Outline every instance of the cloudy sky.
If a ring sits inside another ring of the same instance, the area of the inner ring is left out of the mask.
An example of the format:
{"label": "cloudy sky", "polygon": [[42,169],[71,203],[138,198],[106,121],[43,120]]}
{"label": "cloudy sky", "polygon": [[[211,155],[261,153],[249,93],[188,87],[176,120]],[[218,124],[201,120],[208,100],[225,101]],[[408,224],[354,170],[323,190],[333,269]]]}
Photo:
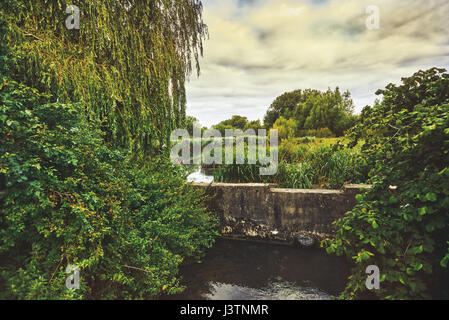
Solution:
{"label": "cloudy sky", "polygon": [[[375,91],[392,82],[397,83],[401,77],[408,76],[419,70],[435,66],[449,69],[449,0],[203,0],[205,22],[209,27],[210,39],[205,42],[204,57],[201,61],[201,74],[199,78],[193,75],[187,85],[188,97],[188,114],[197,117],[203,125],[210,126],[235,115],[247,116],[250,120],[262,119],[271,102],[280,94],[296,89],[314,88],[323,90],[337,86],[352,93],[358,111],[375,100]],[[369,5],[376,5],[380,10],[380,29],[368,30],[366,20],[372,21],[366,10]]]}

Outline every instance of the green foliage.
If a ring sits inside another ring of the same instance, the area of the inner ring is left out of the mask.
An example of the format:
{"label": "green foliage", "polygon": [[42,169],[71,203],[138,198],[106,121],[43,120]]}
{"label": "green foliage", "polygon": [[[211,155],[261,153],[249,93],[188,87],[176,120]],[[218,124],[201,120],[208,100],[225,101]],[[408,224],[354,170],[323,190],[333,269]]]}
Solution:
{"label": "green foliage", "polygon": [[243,130],[247,123],[248,123],[248,118],[236,115],[229,120],[226,120],[220,123],[226,126],[227,125],[228,125],[234,128]]}
{"label": "green foliage", "polygon": [[[231,150],[223,144],[222,153],[223,159],[225,159],[226,153],[232,151],[233,153],[233,164],[215,165],[213,174],[214,174],[214,182],[225,182],[244,183],[248,182],[259,183],[271,182],[271,177],[260,175],[260,169],[267,166],[265,165],[261,165],[259,161],[259,149],[262,148],[258,145],[253,149],[256,152],[254,160],[256,164],[249,164],[249,148],[246,140],[245,139],[243,153],[240,154],[241,150],[236,147],[236,143],[234,138],[234,145]],[[237,164],[237,155],[246,162],[243,164]],[[268,149],[264,148],[266,154]]]}
{"label": "green foliage", "polygon": [[249,121],[246,117],[236,115],[231,118],[231,119],[223,121],[212,127],[217,130],[221,133],[224,138],[227,129],[228,130],[241,130],[246,131],[250,129],[252,129],[257,133],[259,129],[263,129],[263,127],[260,122],[260,120],[253,121]]}
{"label": "green foliage", "polygon": [[385,90],[377,92],[383,95],[383,101],[370,108],[364,110],[361,124],[354,129],[352,135],[354,142],[368,130],[376,134],[367,137],[362,150],[364,157],[372,169],[369,174],[374,188],[358,197],[359,203],[356,207],[337,223],[338,231],[335,239],[329,239],[324,243],[330,253],[344,254],[353,260],[354,267],[343,298],[357,298],[365,292],[366,267],[370,265],[378,265],[382,274],[381,290],[375,292],[380,299],[396,299],[449,298],[449,274],[447,268],[448,260],[449,218],[449,75],[443,69],[434,69],[420,71],[409,78],[402,79],[402,85],[388,85]]}
{"label": "green foliage", "polygon": [[[207,35],[207,28],[202,19],[202,3],[197,0],[183,0],[167,1],[163,0],[145,1],[86,0],[75,2],[62,0],[1,0],[0,11],[7,18],[11,31],[8,36],[11,51],[10,68],[13,79],[44,92],[51,93],[58,102],[83,102],[80,112],[85,112],[92,120],[101,121],[102,129],[108,133],[105,138],[118,146],[131,149],[136,157],[158,153],[168,141],[172,130],[184,126],[186,99],[184,83],[194,67],[199,73],[199,57],[203,52],[202,41]],[[68,30],[65,25],[67,6],[75,3],[81,11],[80,30]]]}
{"label": "green foliage", "polygon": [[[266,127],[271,128],[279,118],[293,119],[296,123],[295,136],[308,135],[315,135],[319,137],[343,136],[344,132],[356,123],[357,117],[353,115],[354,105],[349,92],[341,93],[338,87],[334,91],[330,90],[323,92],[316,90],[298,90],[283,94],[275,100],[267,112],[264,121]],[[311,130],[317,130],[317,134],[307,133]],[[330,133],[324,129],[322,128],[327,128]]]}
{"label": "green foliage", "polygon": [[310,149],[302,155],[303,159],[298,163],[284,164],[280,166],[278,175],[276,181],[280,187],[289,188],[310,189],[318,186],[333,189],[339,189],[346,183],[361,183],[366,182],[366,165],[360,156],[359,151],[351,149],[345,149],[339,150],[333,147],[320,147],[315,149]]}
{"label": "green foliage", "polygon": [[[87,123],[79,111],[82,105],[51,103],[52,97],[5,79],[0,89],[0,226],[0,299],[152,299],[163,293],[173,294],[182,291],[177,276],[179,264],[185,260],[197,260],[201,255],[201,248],[212,246],[217,220],[206,211],[202,193],[185,184],[184,170],[162,159],[154,159],[146,165],[134,165],[123,153],[108,147],[95,122]],[[79,266],[81,273],[81,290],[69,291],[65,286],[65,268],[71,264]]]}
{"label": "green foliage", "polygon": [[3,16],[0,11],[0,79],[4,74],[5,76],[8,69],[8,61],[7,57],[8,53],[7,38],[8,30],[8,26]]}
{"label": "green foliage", "polygon": [[281,144],[279,148],[279,157],[281,162],[292,163],[298,163],[304,161],[311,148],[308,144],[315,141],[315,138],[311,137],[305,137],[307,138],[302,138],[299,142],[294,139],[284,140]]}
{"label": "green foliage", "polygon": [[306,189],[314,189],[314,184],[317,179],[317,174],[314,167],[312,162],[306,161],[299,164],[293,164],[281,163],[278,174],[277,178],[277,182],[281,188]]}
{"label": "green foliage", "polygon": [[313,136],[308,136],[301,138],[301,142],[304,143],[308,143],[316,141],[316,138]]}
{"label": "green foliage", "polygon": [[[367,176],[367,169],[365,161],[360,156],[360,151],[358,148],[348,149],[340,149],[336,146],[315,146],[315,143],[311,146],[302,143],[298,143],[291,139],[283,142],[279,148],[280,161],[277,174],[273,176],[260,176],[259,170],[261,166],[259,164],[251,165],[246,162],[244,165],[220,165],[214,172],[214,177],[216,182],[248,183],[275,183],[283,188],[306,189],[311,189],[315,187],[336,188],[340,188],[346,183],[362,183],[366,182]],[[247,149],[245,149],[245,159],[248,159]]]}
{"label": "green foliage", "polygon": [[291,119],[288,120],[281,116],[275,123],[273,126],[273,130],[278,130],[278,134],[280,141],[293,138],[295,136],[295,132],[297,125],[295,120]]}
{"label": "green foliage", "polygon": [[328,128],[319,128],[321,129],[311,130],[304,130],[300,131],[299,135],[302,136],[308,137],[327,138],[331,138],[335,137],[335,134]]}
{"label": "green foliage", "polygon": [[222,136],[223,137],[225,137],[226,131],[227,130],[234,130],[238,129],[236,128],[231,125],[226,125],[222,123],[221,123],[214,126],[213,125],[213,129],[218,130]]}
{"label": "green foliage", "polygon": [[264,118],[264,124],[266,128],[272,128],[277,119],[278,119],[282,116],[289,118],[293,113],[295,109],[298,104],[304,102],[310,96],[315,95],[320,92],[316,90],[296,90],[291,92],[287,92],[281,95],[274,100],[266,114]]}
{"label": "green foliage", "polygon": [[246,131],[251,129],[255,131],[257,135],[259,129],[264,129],[263,125],[261,124],[260,120],[257,120],[253,121],[248,121],[243,130]]}

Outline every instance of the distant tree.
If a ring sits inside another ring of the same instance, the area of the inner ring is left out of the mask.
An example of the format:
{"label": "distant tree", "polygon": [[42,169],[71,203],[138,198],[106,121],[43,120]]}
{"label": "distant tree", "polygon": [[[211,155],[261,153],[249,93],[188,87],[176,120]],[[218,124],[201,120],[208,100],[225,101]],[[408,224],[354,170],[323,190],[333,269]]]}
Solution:
{"label": "distant tree", "polygon": [[198,119],[194,117],[190,116],[187,116],[185,122],[185,127],[188,131],[190,135],[193,135],[193,129],[196,128],[201,128],[201,126]]}
{"label": "distant tree", "polygon": [[305,102],[309,97],[320,93],[316,90],[306,89],[308,90],[296,90],[291,92],[287,92],[276,98],[271,105],[264,118],[264,125],[267,129],[273,127],[274,124],[279,117],[282,116],[290,118],[294,112],[296,107],[300,103]]}
{"label": "distant tree", "polygon": [[223,121],[222,124],[231,126],[234,128],[243,130],[247,123],[248,123],[248,119],[245,117],[235,115],[229,120]]}
{"label": "distant tree", "polygon": [[232,118],[221,122],[213,127],[213,128],[219,130],[222,134],[224,137],[225,133],[225,129],[234,130],[240,129],[239,130],[247,131],[248,129],[252,129],[256,131],[256,134],[259,129],[263,129],[265,127],[261,124],[261,120],[249,121],[246,117],[235,115]]}
{"label": "distant tree", "polygon": [[[303,91],[299,90],[283,94],[275,100],[265,116],[265,126],[272,127],[276,121],[281,117],[288,119],[293,119],[298,123],[294,133],[298,135],[306,130],[318,130],[324,128],[329,128],[336,136],[342,136],[346,130],[350,128],[356,123],[357,117],[353,115],[354,107],[354,103],[348,90],[342,95],[338,87],[334,90],[329,89],[325,92],[308,89]],[[273,125],[270,124],[274,120]]]}
{"label": "distant tree", "polygon": [[213,129],[219,130],[223,137],[224,135],[225,137],[225,133],[227,129],[231,130],[235,130],[237,128],[234,128],[234,127],[230,125],[226,125],[222,123],[219,124],[214,126],[213,125]]}
{"label": "distant tree", "polygon": [[244,128],[244,132],[245,131],[249,129],[252,129],[256,131],[256,134],[259,129],[263,129],[263,125],[262,125],[260,120],[255,120],[257,121],[253,121],[247,122],[247,123]]}
{"label": "distant tree", "polygon": [[296,121],[292,119],[287,119],[281,116],[276,122],[273,127],[274,130],[278,130],[278,135],[281,140],[283,140],[291,138],[295,136],[295,132],[297,125]]}
{"label": "distant tree", "polygon": [[224,136],[226,128],[227,129],[231,129],[232,130],[239,129],[243,130],[248,123],[248,119],[245,117],[234,115],[232,118],[221,122],[213,127],[215,129],[219,130]]}

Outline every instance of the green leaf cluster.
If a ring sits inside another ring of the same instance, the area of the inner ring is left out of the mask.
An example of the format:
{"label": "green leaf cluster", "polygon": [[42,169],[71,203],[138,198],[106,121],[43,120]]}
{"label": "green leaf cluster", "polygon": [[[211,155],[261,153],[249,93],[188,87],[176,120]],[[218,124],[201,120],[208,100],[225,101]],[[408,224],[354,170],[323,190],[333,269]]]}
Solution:
{"label": "green leaf cluster", "polygon": [[366,266],[377,265],[382,273],[381,290],[374,292],[379,298],[394,299],[449,298],[448,251],[449,225],[449,75],[446,70],[434,68],[426,71],[419,71],[411,77],[402,79],[402,85],[390,85],[377,93],[383,95],[383,100],[373,107],[364,109],[361,122],[351,133],[354,144],[368,129],[372,134],[365,137],[366,141],[362,148],[362,153],[368,164],[373,189],[358,197],[359,204],[341,220],[337,222],[338,231],[336,238],[327,240],[324,244],[330,253],[344,254],[353,260],[354,266],[347,288],[341,297],[348,298],[358,298],[365,294]]}
{"label": "green leaf cluster", "polygon": [[264,118],[264,124],[266,128],[272,128],[281,117],[295,122],[295,136],[304,136],[311,135],[312,132],[323,136],[341,136],[356,123],[357,117],[353,115],[354,109],[354,104],[348,91],[342,94],[338,87],[334,90],[321,91],[312,89],[300,90],[285,93],[275,99],[268,110]]}
{"label": "green leaf cluster", "polygon": [[[51,103],[53,97],[5,78],[0,87],[0,299],[153,299],[164,293],[173,294],[182,291],[177,275],[179,266],[184,261],[196,261],[201,257],[203,248],[211,246],[216,235],[217,219],[205,209],[203,193],[185,184],[185,171],[160,157],[148,163],[136,165],[127,154],[111,147],[104,140],[104,135],[97,127],[98,123],[86,120],[84,114],[79,112],[82,105]],[[66,275],[65,270],[68,265],[79,266],[81,275],[81,289],[77,291],[68,290],[65,285]]]}

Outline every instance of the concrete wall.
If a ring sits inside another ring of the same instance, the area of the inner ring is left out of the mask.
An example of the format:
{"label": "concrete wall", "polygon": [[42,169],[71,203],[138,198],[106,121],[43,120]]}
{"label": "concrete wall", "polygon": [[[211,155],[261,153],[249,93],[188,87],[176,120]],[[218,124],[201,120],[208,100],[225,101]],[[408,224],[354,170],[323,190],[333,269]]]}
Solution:
{"label": "concrete wall", "polygon": [[362,189],[371,187],[366,185],[349,185],[340,190],[306,190],[278,189],[274,185],[264,184],[230,184],[216,183],[210,184],[194,183],[194,187],[205,189],[208,196],[208,205],[211,211],[219,214],[221,222],[221,232],[224,236],[236,238],[249,238],[263,240],[290,242],[303,238],[321,239],[331,234],[335,231],[332,223],[354,207],[356,203],[355,196]]}

